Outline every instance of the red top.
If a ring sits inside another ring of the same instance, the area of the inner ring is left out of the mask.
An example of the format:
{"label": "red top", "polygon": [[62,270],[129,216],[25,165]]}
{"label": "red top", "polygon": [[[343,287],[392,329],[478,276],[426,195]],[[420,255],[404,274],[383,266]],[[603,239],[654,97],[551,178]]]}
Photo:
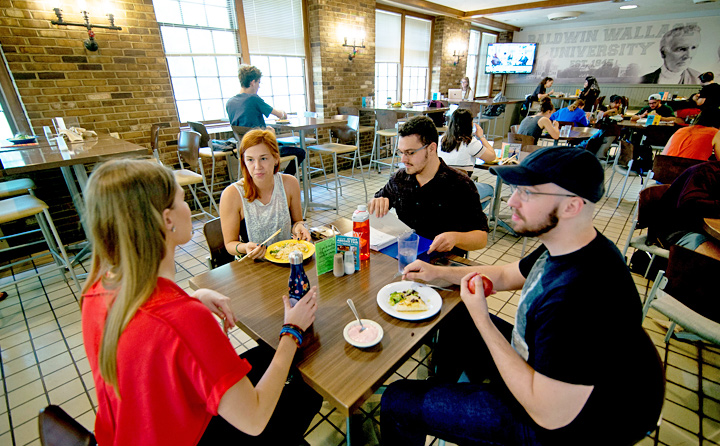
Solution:
{"label": "red top", "polygon": [[718,128],[696,125],[680,129],[674,133],[670,142],[666,155],[695,159],[705,161],[709,159],[713,152],[713,147],[712,142],[715,135],[718,131]]}
{"label": "red top", "polygon": [[195,445],[201,438],[212,416],[216,415],[220,399],[230,387],[242,379],[252,369],[249,363],[239,357],[211,313],[202,303],[188,295],[173,282],[159,277],[156,289],[148,300],[137,312],[120,337],[117,354],[119,388],[122,399],[118,399],[113,388],[105,383],[100,374],[98,360],[100,344],[109,304],[116,297],[114,292],[105,290],[100,280],[84,296],[82,308],[82,327],[84,344],[94,379],[99,406],[95,426],[95,434],[100,445]]}

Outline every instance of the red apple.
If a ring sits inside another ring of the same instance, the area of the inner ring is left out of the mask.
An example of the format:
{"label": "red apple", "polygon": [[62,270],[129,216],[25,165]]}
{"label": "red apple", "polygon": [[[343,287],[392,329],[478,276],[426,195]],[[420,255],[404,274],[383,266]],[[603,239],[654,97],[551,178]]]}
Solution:
{"label": "red apple", "polygon": [[482,279],[483,289],[486,297],[493,294],[493,284],[491,280],[486,276],[480,273],[476,273],[468,280],[468,288],[470,292],[474,294],[476,290],[474,278],[478,275],[480,275]]}

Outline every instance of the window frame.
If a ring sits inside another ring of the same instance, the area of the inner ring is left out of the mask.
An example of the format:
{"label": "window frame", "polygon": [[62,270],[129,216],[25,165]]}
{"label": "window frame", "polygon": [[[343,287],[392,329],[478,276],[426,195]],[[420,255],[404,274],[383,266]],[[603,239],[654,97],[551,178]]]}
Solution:
{"label": "window frame", "polygon": [[471,30],[477,31],[481,34],[478,40],[478,46],[476,56],[475,77],[471,83],[473,90],[475,96],[481,98],[488,98],[492,96],[492,88],[494,81],[494,74],[489,74],[487,87],[488,91],[488,95],[479,95],[477,85],[480,75],[480,70],[482,69],[484,74],[484,62],[481,57],[482,56],[483,34],[494,35],[497,43],[499,37],[499,33],[479,27],[471,27]]}

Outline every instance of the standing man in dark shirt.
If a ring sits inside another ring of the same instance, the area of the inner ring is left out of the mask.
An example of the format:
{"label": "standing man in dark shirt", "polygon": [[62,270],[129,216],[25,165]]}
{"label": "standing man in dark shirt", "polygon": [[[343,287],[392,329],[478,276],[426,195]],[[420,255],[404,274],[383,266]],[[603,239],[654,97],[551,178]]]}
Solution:
{"label": "standing man in dark shirt", "polygon": [[[226,109],[231,125],[236,126],[266,128],[263,116],[267,117],[271,114],[280,119],[287,119],[287,112],[275,109],[258,96],[262,73],[257,67],[249,65],[241,65],[238,74],[241,85],[241,93],[229,99],[226,105]],[[280,157],[292,155],[297,156],[298,166],[305,160],[305,152],[302,148],[289,146],[279,146]],[[290,162],[284,173],[291,175],[295,174],[295,164]]]}
{"label": "standing man in dark shirt", "polygon": [[369,202],[368,211],[379,217],[386,215],[390,208],[395,208],[400,219],[423,237],[433,240],[427,253],[453,251],[459,254],[472,250],[484,248],[487,243],[487,234],[489,229],[486,217],[482,210],[476,186],[466,173],[449,167],[445,163],[437,154],[438,133],[433,121],[425,116],[418,116],[411,119],[400,128],[399,135],[398,152],[405,167],[394,173],[387,184]]}
{"label": "standing man in dark shirt", "polygon": [[[463,304],[454,310],[443,323],[433,361],[438,367],[436,379],[428,381],[400,380],[388,386],[381,399],[382,440],[388,445],[424,445],[427,433],[460,444],[545,445],[633,445],[656,427],[664,399],[663,368],[654,345],[641,326],[641,302],[634,282],[617,247],[593,227],[595,205],[604,195],[604,171],[594,154],[579,148],[549,147],[531,153],[520,165],[490,168],[515,190],[507,203],[513,210],[512,220],[517,234],[538,237],[543,246],[519,261],[503,265],[460,267],[440,267],[417,260],[404,269],[407,280],[441,278],[460,285]],[[481,278],[475,272],[488,276],[498,291],[521,289],[514,325],[490,314]],[[475,286],[474,293],[469,290],[470,280]]]}

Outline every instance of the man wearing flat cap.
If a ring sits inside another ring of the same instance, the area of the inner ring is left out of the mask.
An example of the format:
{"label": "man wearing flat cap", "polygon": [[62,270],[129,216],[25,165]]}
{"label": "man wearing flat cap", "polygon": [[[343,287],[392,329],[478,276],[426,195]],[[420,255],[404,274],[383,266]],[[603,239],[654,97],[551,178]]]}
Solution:
{"label": "man wearing flat cap", "polygon": [[[460,444],[551,445],[632,445],[656,427],[664,399],[663,369],[653,344],[641,326],[641,303],[634,282],[617,247],[593,227],[594,206],[604,195],[604,171],[592,153],[573,147],[549,147],[531,153],[519,165],[490,168],[514,191],[507,204],[513,209],[512,221],[518,235],[537,237],[543,245],[524,258],[511,264],[467,267],[440,267],[417,261],[405,267],[404,276],[408,279],[431,280],[441,278],[460,285],[463,305],[457,307],[442,326],[433,360],[437,367],[435,378],[424,381],[401,380],[390,384],[382,396],[381,429],[385,445],[423,445],[427,434]],[[497,292],[521,290],[514,325],[490,314],[478,272],[491,279]],[[472,280],[476,291],[468,290]]]}

